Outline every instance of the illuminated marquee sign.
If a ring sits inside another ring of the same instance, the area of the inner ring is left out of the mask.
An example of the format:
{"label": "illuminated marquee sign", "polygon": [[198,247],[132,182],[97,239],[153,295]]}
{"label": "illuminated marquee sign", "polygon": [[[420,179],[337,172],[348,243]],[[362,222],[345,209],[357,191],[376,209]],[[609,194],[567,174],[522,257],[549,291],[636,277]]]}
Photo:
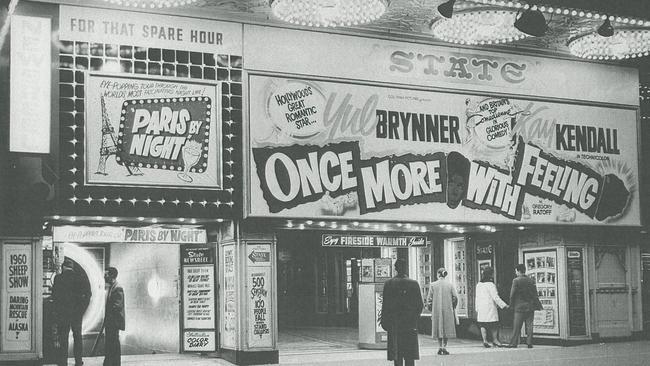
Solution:
{"label": "illuminated marquee sign", "polygon": [[422,236],[389,236],[367,235],[356,235],[334,234],[322,234],[322,246],[327,247],[405,247],[426,246],[426,237]]}
{"label": "illuminated marquee sign", "polygon": [[202,81],[190,82],[164,78],[158,79],[93,74],[87,76],[86,111],[87,115],[86,138],[86,164],[85,178],[88,185],[157,186],[188,188],[218,189],[222,186],[220,110],[218,103],[220,99],[220,84]]}
{"label": "illuminated marquee sign", "polygon": [[[185,172],[204,173],[207,166],[208,154],[203,154],[208,148],[210,132],[210,120],[211,100],[207,97],[174,98],[135,100],[127,100],[123,103],[117,148],[119,152],[116,158],[119,164],[158,169],[181,170]],[[190,179],[188,175],[185,180]]]}
{"label": "illuminated marquee sign", "polygon": [[[638,184],[636,114],[631,110],[526,101],[495,97],[482,97],[300,80],[256,77],[251,77],[251,157],[251,215],[256,216],[316,217],[343,216],[348,218],[459,222],[600,223],[639,224],[639,203],[635,191]],[[313,93],[290,93],[297,112],[315,106],[308,118],[310,124],[297,128],[273,116],[278,91],[309,90]],[[613,128],[611,120],[623,121]]]}
{"label": "illuminated marquee sign", "polygon": [[168,243],[191,244],[203,244],[207,242],[207,235],[205,229],[182,228],[143,227],[139,228],[115,227],[95,227],[73,226],[55,226],[53,229],[53,242],[101,243],[119,242],[126,243]]}

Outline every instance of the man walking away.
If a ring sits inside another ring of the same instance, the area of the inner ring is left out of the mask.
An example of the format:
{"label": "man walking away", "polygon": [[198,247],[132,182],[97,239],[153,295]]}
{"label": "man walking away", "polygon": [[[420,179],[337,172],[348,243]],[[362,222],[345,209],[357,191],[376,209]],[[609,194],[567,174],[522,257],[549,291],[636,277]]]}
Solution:
{"label": "man walking away", "polygon": [[105,337],[105,353],[104,366],[119,366],[121,363],[121,353],[119,337],[119,330],[125,330],[124,291],[122,287],[117,283],[116,279],[118,275],[117,269],[113,267],[109,267],[105,272],[104,276],[107,288],[107,294],[105,308],[104,325],[106,334]]}
{"label": "man walking away", "polygon": [[78,272],[74,270],[74,264],[72,260],[66,257],[62,264],[62,272],[55,276],[53,286],[52,294],[57,322],[57,335],[61,348],[57,364],[60,365],[67,365],[69,332],[72,330],[74,343],[74,348],[75,366],[79,366],[83,365],[82,357],[83,353],[82,322],[83,316],[88,306],[91,295],[90,285]]}
{"label": "man walking away", "polygon": [[393,360],[395,366],[412,366],[416,364],[414,360],[419,359],[419,348],[417,326],[418,320],[423,307],[423,302],[420,288],[417,282],[407,277],[407,267],[405,259],[397,259],[394,266],[397,273],[395,277],[387,281],[384,285],[381,315],[381,325],[388,333],[387,360]]}
{"label": "man walking away", "polygon": [[534,280],[524,274],[526,269],[525,264],[518,264],[515,268],[516,277],[513,280],[510,295],[510,307],[514,310],[513,333],[512,337],[510,341],[509,347],[514,348],[518,346],[520,340],[522,324],[525,322],[528,348],[533,348],[532,340],[533,336],[533,323],[535,310],[541,310],[541,304],[538,298],[536,285]]}

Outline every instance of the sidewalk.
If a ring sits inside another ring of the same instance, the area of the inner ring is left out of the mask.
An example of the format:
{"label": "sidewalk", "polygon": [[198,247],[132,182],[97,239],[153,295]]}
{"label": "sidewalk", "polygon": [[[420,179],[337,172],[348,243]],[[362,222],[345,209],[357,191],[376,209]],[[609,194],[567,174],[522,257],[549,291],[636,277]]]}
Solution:
{"label": "sidewalk", "polygon": [[[534,366],[607,366],[612,365],[637,366],[648,365],[650,358],[650,341],[593,344],[573,347],[537,346],[533,349],[522,348],[514,349],[484,349],[479,342],[472,344],[464,342],[451,343],[448,348],[452,355],[447,356],[436,356],[437,348],[426,345],[421,350],[421,358],[416,365],[439,366],[469,365],[484,366],[511,365]],[[285,354],[281,352],[279,365],[340,366],[389,366],[393,363],[386,360],[385,351],[347,350],[339,352],[300,354]],[[151,355],[123,356],[121,365],[132,366],[148,365],[163,366],[199,366],[232,365],[223,359],[209,359],[194,355],[168,354]],[[104,358],[85,358],[85,366],[100,366]],[[74,364],[70,358],[70,365]]]}
{"label": "sidewalk", "polygon": [[[280,351],[280,365],[335,365],[340,366],[351,365],[369,365],[373,366],[392,365],[392,362],[386,361],[386,350],[366,350],[347,348],[343,348],[339,350],[327,349],[311,349],[303,351],[293,348],[287,351]],[[428,360],[451,361],[461,356],[468,357],[478,360],[482,359],[487,355],[503,355],[507,353],[521,352],[522,355],[531,351],[524,347],[516,349],[500,348],[493,348],[487,349],[483,347],[481,342],[475,340],[457,339],[451,340],[447,348],[451,356],[437,356],[437,342],[427,336],[421,336],[420,341],[420,348],[421,364],[431,364]],[[128,355],[122,356],[122,365],[133,366],[147,365],[166,366],[182,366],[233,365],[220,358],[208,358],[190,354],[152,354],[150,355]],[[84,358],[84,366],[102,366],[103,357],[94,357],[92,358]],[[532,351],[548,352],[550,350],[563,348],[556,346],[537,346]],[[69,359],[69,365],[74,365],[73,359]],[[506,357],[497,357],[498,360]]]}

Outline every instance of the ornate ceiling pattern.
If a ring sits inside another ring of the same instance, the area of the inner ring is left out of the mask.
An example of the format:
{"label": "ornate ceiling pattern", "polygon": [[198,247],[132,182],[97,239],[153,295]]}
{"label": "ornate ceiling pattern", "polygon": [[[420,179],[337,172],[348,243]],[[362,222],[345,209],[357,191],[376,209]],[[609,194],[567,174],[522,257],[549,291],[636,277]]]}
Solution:
{"label": "ornate ceiling pattern", "polygon": [[[434,39],[430,27],[431,22],[442,19],[436,12],[437,7],[444,0],[392,0],[387,12],[377,21],[371,24],[353,28],[363,32],[399,35],[421,39],[428,38]],[[533,49],[545,49],[553,52],[568,53],[567,43],[570,39],[594,31],[603,21],[570,15],[545,14],[550,29],[544,37],[529,37],[506,46],[522,47]],[[528,4],[542,4],[571,9],[582,9],[605,14],[623,17],[635,17],[650,21],[650,1],[636,0],[620,0],[616,1],[598,0],[547,0],[545,1],[532,1]],[[186,9],[200,8],[202,12],[221,16],[230,15],[239,19],[247,19],[257,22],[277,23],[271,13],[267,0],[199,0]],[[492,1],[487,5],[480,1],[457,0],[454,8],[455,12],[498,8],[499,1]],[[513,8],[517,1],[505,2]],[[614,27],[624,25],[615,23]],[[519,4],[527,4],[523,0]]]}

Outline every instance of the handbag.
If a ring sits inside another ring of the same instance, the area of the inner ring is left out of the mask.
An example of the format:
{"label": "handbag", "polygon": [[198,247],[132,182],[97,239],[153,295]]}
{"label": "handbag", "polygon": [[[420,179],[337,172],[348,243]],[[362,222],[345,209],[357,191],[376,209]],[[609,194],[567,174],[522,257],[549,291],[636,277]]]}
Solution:
{"label": "handbag", "polygon": [[538,297],[536,296],[535,295],[533,302],[533,306],[534,310],[542,310],[544,309],[542,304]]}

